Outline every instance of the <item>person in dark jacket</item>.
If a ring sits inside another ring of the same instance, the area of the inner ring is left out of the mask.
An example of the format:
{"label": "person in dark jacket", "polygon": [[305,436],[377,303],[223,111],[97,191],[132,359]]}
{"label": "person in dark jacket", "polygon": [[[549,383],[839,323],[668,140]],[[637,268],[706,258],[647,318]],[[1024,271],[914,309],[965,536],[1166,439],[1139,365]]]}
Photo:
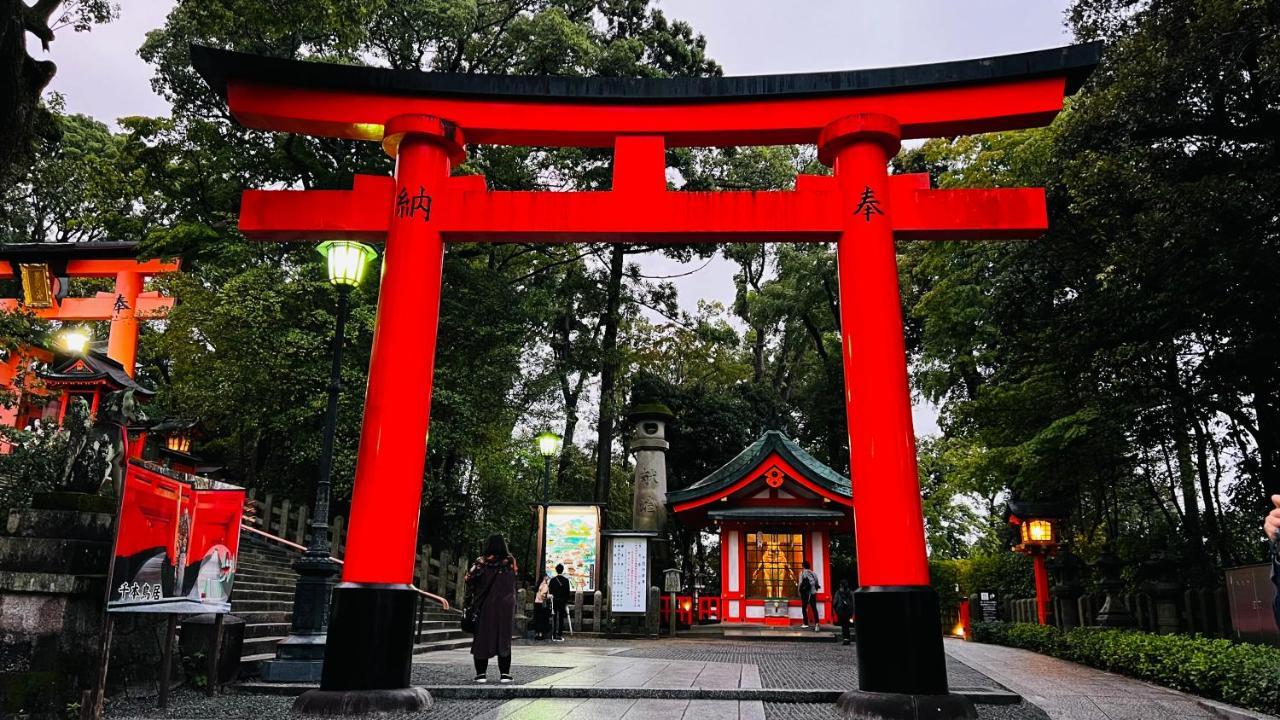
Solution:
{"label": "person in dark jacket", "polygon": [[850,631],[853,618],[854,596],[847,580],[842,580],[833,600],[833,609],[837,617],[842,630],[843,645],[851,645]]}
{"label": "person in dark jacket", "polygon": [[514,628],[515,606],[515,590],[518,568],[515,559],[510,553],[503,535],[494,534],[489,537],[483,554],[475,560],[465,579],[477,609],[475,634],[471,646],[477,683],[486,683],[488,659],[497,655],[501,683],[511,683],[511,641]]}
{"label": "person in dark jacket", "polygon": [[1277,626],[1280,627],[1280,495],[1272,495],[1271,500],[1274,507],[1264,520],[1264,531],[1271,544],[1272,564],[1271,580],[1276,590],[1273,602],[1273,613]]}
{"label": "person in dark jacket", "polygon": [[568,607],[570,600],[572,587],[569,580],[564,574],[564,564],[557,564],[555,568],[556,576],[551,579],[548,586],[548,594],[553,598],[553,642],[564,642],[563,633],[568,621]]}
{"label": "person in dark jacket", "polygon": [[820,619],[817,606],[817,595],[821,588],[818,578],[808,561],[804,561],[802,565],[803,569],[799,577],[798,588],[801,601],[803,621],[802,628],[808,628],[810,610],[812,610],[814,631],[820,630]]}

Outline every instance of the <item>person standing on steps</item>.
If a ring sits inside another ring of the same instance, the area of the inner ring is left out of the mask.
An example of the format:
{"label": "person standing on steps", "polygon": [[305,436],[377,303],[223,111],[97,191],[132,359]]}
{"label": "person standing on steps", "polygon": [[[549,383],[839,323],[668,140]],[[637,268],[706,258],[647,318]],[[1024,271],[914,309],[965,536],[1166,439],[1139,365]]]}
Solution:
{"label": "person standing on steps", "polygon": [[489,537],[483,554],[475,560],[464,579],[472,594],[473,602],[477,608],[475,633],[471,648],[476,675],[475,683],[487,683],[487,669],[489,658],[498,656],[501,684],[511,683],[511,640],[514,629],[515,607],[515,590],[518,568],[515,558],[510,553],[504,537],[498,533]]}
{"label": "person standing on steps", "polygon": [[564,642],[563,633],[568,621],[568,607],[571,594],[571,585],[569,580],[564,574],[564,565],[559,563],[555,567],[556,575],[550,581],[548,585],[548,591],[552,599],[554,617],[552,623],[553,633],[552,642]]}
{"label": "person standing on steps", "polygon": [[833,600],[833,609],[842,630],[843,645],[847,646],[851,644],[850,630],[853,617],[854,596],[847,580],[842,580]]}
{"label": "person standing on steps", "polygon": [[818,578],[811,568],[810,562],[804,561],[802,565],[803,569],[800,575],[798,585],[802,607],[802,628],[808,629],[809,625],[809,611],[812,607],[813,615],[813,625],[815,632],[820,630],[819,617],[817,608],[816,597],[821,588]]}

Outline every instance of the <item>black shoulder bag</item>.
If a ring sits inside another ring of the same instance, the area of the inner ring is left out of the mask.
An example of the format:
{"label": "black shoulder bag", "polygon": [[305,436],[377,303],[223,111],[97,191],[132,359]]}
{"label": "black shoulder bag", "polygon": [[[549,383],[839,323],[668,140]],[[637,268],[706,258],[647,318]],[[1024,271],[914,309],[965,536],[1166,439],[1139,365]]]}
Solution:
{"label": "black shoulder bag", "polygon": [[493,583],[496,579],[496,575],[493,575],[484,589],[473,594],[472,601],[463,611],[463,616],[461,622],[461,631],[471,634],[475,634],[477,622],[478,614],[491,588]]}

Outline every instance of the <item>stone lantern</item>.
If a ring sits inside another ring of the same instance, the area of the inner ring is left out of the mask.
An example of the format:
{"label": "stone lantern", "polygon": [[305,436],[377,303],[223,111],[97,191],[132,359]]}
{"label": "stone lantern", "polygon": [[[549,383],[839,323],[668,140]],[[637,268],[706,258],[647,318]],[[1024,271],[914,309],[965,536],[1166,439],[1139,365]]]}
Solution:
{"label": "stone lantern", "polygon": [[666,510],[667,492],[666,452],[670,445],[665,439],[665,425],[674,417],[669,408],[660,403],[642,403],[635,406],[627,417],[633,427],[628,449],[635,457],[632,528],[636,530],[661,531],[665,529],[667,514]]}

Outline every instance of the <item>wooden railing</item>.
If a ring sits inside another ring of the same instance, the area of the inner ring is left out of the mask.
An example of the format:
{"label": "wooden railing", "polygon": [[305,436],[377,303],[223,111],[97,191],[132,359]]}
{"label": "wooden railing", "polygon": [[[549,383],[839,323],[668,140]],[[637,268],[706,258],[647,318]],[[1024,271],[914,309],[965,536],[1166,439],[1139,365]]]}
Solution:
{"label": "wooden railing", "polygon": [[[415,561],[414,586],[439,603],[443,599],[445,607],[462,608],[465,594],[465,574],[470,564],[465,557],[455,558],[447,548],[434,555],[430,544],[418,548]],[[261,494],[254,490],[247,490],[248,496],[255,504],[255,523],[252,529],[280,540],[293,549],[304,549],[308,539],[309,507],[304,504],[296,504],[287,499],[277,499],[271,493]],[[340,562],[345,555],[346,523],[344,516],[336,515],[331,518],[329,525],[329,537],[332,557]]]}

